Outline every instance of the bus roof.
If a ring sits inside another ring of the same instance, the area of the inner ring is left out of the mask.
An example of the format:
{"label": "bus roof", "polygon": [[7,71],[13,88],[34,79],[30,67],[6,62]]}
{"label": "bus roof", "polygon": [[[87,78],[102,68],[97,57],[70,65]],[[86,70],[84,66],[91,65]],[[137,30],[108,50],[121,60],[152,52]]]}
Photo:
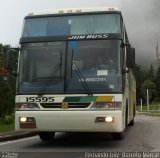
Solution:
{"label": "bus roof", "polygon": [[116,7],[93,7],[95,8],[91,7],[93,8],[72,8],[60,9],[56,9],[43,12],[40,12],[30,13],[26,16],[32,16],[45,15],[58,14],[56,15],[63,14],[69,14],[73,13],[71,14],[77,13],[75,14],[82,13],[97,12],[107,12],[105,11],[110,12],[117,11],[119,12],[120,10]]}

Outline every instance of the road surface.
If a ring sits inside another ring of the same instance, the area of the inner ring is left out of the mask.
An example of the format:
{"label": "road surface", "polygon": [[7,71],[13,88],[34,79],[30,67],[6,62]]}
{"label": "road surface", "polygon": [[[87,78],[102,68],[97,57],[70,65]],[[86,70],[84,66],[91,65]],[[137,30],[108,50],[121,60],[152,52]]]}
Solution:
{"label": "road surface", "polygon": [[[9,153],[11,157],[15,157],[16,158],[21,157],[16,155],[20,152],[25,155],[22,157],[46,158],[51,156],[50,154],[55,155],[51,157],[60,158],[57,156],[64,157],[78,157],[76,158],[85,157],[93,157],[97,156],[92,153],[107,152],[112,152],[116,154],[116,152],[160,152],[160,118],[140,115],[136,115],[135,121],[135,125],[127,128],[125,132],[125,136],[124,140],[117,141],[113,140],[110,135],[106,134],[98,133],[100,134],[92,133],[56,133],[55,139],[53,143],[45,143],[40,140],[38,136],[20,139],[12,141],[4,142],[0,142],[0,150],[2,157],[6,157],[4,155]],[[16,154],[14,156],[11,154]],[[31,155],[27,155],[31,153]]]}

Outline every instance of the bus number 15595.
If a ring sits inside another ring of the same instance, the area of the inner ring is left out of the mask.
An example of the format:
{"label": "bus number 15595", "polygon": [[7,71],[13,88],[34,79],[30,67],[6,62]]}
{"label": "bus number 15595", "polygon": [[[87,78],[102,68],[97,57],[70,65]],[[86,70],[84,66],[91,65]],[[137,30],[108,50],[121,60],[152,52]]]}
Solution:
{"label": "bus number 15595", "polygon": [[26,97],[26,102],[54,102],[54,97]]}

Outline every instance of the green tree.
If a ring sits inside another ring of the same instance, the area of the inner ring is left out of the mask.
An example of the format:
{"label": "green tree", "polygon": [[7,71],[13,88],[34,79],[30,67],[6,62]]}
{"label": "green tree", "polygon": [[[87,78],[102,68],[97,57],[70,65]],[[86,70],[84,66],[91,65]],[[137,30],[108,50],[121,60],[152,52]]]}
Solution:
{"label": "green tree", "polygon": [[156,89],[156,84],[150,80],[148,79],[144,81],[141,86],[141,93],[145,99],[146,95],[146,93],[147,89],[148,89],[150,97],[150,101],[151,101],[155,98],[157,90]]}
{"label": "green tree", "polygon": [[157,87],[157,97],[160,97],[160,67],[158,67],[155,77],[155,83]]}
{"label": "green tree", "polygon": [[12,77],[10,77],[6,80],[5,81],[3,77],[0,77],[0,88],[1,86],[0,91],[0,118],[2,118],[7,114],[12,114],[14,110],[15,100],[15,79]]}
{"label": "green tree", "polygon": [[137,95],[136,93],[137,99],[138,102],[138,99],[142,98],[143,96],[141,92],[141,86],[144,81],[146,78],[146,73],[142,68],[141,66],[136,64],[134,70],[133,71],[136,81],[136,91]]}
{"label": "green tree", "polygon": [[8,73],[3,73],[7,71],[1,71],[4,70],[6,68],[7,62],[7,51],[10,46],[8,45],[4,45],[0,44],[0,71],[1,69],[0,78],[0,119],[4,118],[6,116],[4,115],[10,114],[14,112],[15,98],[15,77]]}
{"label": "green tree", "polygon": [[152,64],[151,63],[150,69],[148,73],[148,78],[149,80],[154,81],[154,69]]}

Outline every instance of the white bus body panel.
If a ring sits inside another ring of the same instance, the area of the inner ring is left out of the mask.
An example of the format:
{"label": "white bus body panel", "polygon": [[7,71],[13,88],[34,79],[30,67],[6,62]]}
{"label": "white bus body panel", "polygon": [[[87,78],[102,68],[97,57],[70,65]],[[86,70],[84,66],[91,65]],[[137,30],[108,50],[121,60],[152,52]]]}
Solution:
{"label": "white bus body panel", "polygon": [[[53,131],[76,132],[122,132],[124,129],[124,120],[123,115],[121,110],[115,110],[113,111],[16,111],[16,121],[15,126],[16,124],[16,130],[20,130],[43,131]],[[19,125],[19,118],[21,117],[34,117],[36,121],[36,128],[34,129],[21,129]],[[110,116],[114,117],[114,122],[112,123],[100,122],[96,123],[95,121],[96,117],[107,117],[105,116]]]}
{"label": "white bus body panel", "polygon": [[[109,94],[105,96],[113,96],[113,100],[112,101],[122,102],[122,108],[123,109],[111,109],[113,110],[105,109],[91,109],[92,103],[93,102],[91,102],[89,107],[85,108],[71,108],[67,109],[57,108],[44,108],[40,106],[40,103],[36,103],[39,105],[40,109],[36,110],[17,110],[15,113],[15,129],[18,131],[50,131],[59,131],[70,132],[74,131],[81,132],[121,132],[124,130],[125,126],[125,106],[122,101],[123,100],[122,95],[123,94]],[[19,119],[21,117],[30,117],[35,118],[36,124],[36,128],[20,128],[20,124]],[[67,97],[73,97],[80,96],[84,97],[88,95],[86,95],[80,94],[82,95],[54,95],[55,102],[57,102],[62,103],[64,98]],[[114,120],[112,123],[102,122],[97,122],[95,121],[97,117],[108,117],[106,116],[110,116],[114,118]],[[31,96],[31,95],[17,95],[16,98],[16,103],[25,103],[26,99],[24,98]],[[100,96],[104,96],[104,94],[95,94],[96,97]],[[32,98],[33,97],[37,97],[37,95],[32,95]],[[52,96],[50,95],[45,95],[45,97]]]}

